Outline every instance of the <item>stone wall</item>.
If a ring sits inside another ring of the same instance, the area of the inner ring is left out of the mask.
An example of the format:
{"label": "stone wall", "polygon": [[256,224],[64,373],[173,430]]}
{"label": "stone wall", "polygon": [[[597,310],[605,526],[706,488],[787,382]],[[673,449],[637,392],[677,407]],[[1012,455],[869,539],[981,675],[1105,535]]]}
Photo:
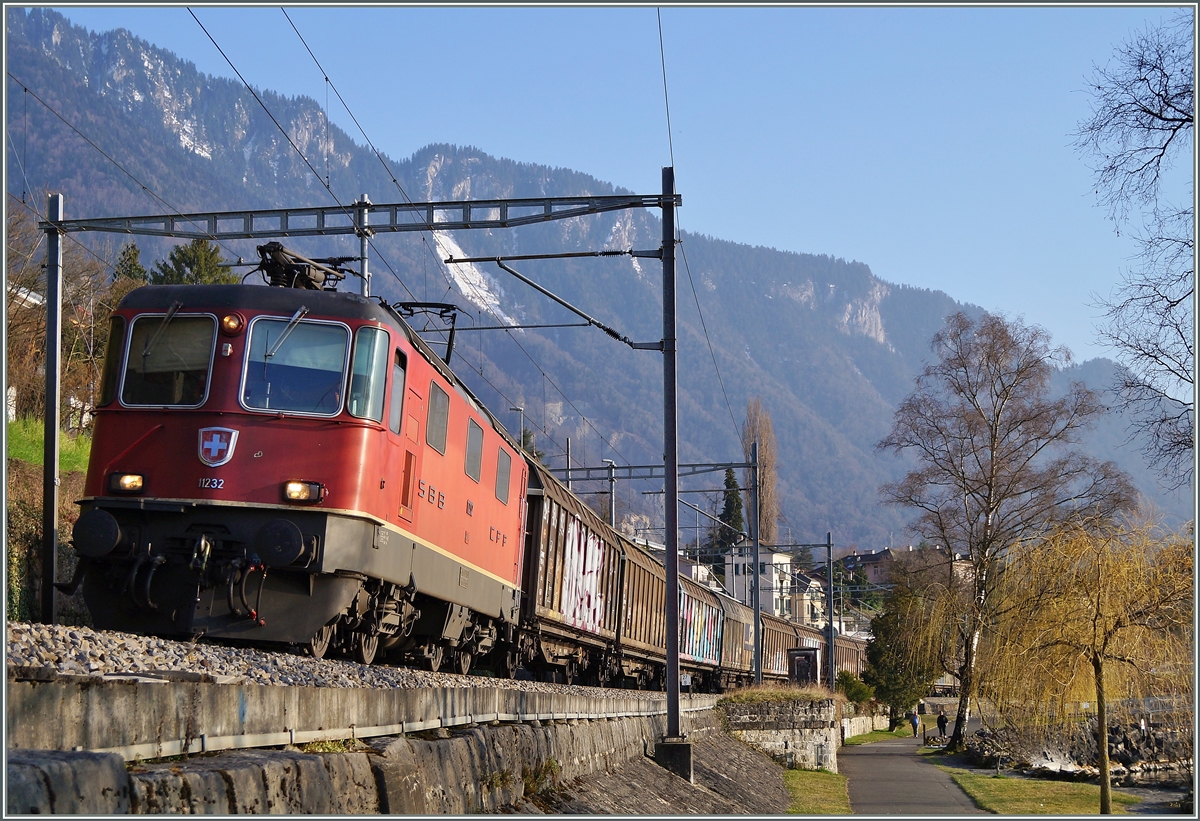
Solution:
{"label": "stone wall", "polygon": [[[664,715],[605,720],[571,720],[471,726],[453,731],[444,728],[410,737],[374,738],[348,753],[306,753],[294,747],[277,750],[231,751],[166,762],[139,764],[127,768],[120,754],[9,749],[7,757],[7,814],[71,813],[93,815],[138,814],[465,814],[497,811],[541,791],[583,776],[613,769],[648,754],[666,729]],[[687,714],[688,739],[702,739],[719,730],[719,717],[712,711]]]}
{"label": "stone wall", "polygon": [[837,773],[837,749],[841,743],[841,729],[834,700],[811,701],[783,701],[750,703],[722,702],[730,734],[761,750],[786,767],[799,769],[822,769]]}
{"label": "stone wall", "polygon": [[844,744],[845,739],[864,734],[877,730],[886,730],[889,726],[889,716],[860,716],[846,717],[841,720],[842,730],[841,740]]}

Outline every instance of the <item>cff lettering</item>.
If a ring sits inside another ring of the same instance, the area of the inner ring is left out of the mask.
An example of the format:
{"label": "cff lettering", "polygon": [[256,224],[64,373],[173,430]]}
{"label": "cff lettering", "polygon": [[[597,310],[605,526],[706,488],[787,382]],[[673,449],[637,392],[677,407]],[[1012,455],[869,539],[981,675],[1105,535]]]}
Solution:
{"label": "cff lettering", "polygon": [[507,534],[503,533],[495,527],[490,527],[489,539],[494,542],[499,542],[501,546],[505,546],[507,541]]}

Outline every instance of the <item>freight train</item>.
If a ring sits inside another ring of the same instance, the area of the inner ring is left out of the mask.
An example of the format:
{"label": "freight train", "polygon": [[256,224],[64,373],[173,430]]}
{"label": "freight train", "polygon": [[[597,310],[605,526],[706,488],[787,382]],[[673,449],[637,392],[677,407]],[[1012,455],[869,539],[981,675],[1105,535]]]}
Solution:
{"label": "freight train", "polygon": [[[566,682],[661,689],[665,678],[665,571],[661,562],[614,530],[523,449],[402,316],[398,305],[337,290],[338,270],[269,244],[259,248],[266,285],[148,285],[129,292],[112,316],[81,513],[72,533],[80,568],[66,590],[81,590],[97,629],[299,648],[317,658],[336,651],[367,665],[378,658],[465,673],[482,665],[503,676],[531,675]],[[680,602],[681,672],[693,690],[717,691],[752,681],[752,611],[726,595],[682,578]],[[763,615],[763,678],[825,681],[826,638],[818,631]],[[862,642],[837,638],[837,666],[859,674],[864,658]]]}

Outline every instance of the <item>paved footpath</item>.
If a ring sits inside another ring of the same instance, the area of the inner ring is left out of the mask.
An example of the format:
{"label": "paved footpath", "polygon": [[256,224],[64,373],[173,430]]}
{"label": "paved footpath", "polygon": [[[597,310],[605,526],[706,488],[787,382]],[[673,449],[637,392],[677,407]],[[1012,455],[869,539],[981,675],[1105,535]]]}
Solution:
{"label": "paved footpath", "polygon": [[969,796],[953,782],[949,775],[918,754],[920,739],[907,738],[843,747],[838,750],[838,771],[848,779],[850,803],[855,815],[947,815],[988,814],[976,806]]}

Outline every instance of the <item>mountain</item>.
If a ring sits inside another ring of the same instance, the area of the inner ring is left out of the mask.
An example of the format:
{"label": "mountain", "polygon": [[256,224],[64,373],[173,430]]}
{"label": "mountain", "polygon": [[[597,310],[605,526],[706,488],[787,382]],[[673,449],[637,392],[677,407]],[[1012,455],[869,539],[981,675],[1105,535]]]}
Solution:
{"label": "mountain", "polygon": [[[349,204],[365,191],[376,203],[629,193],[581,172],[495,158],[473,147],[430,145],[403,159],[377,156],[329,122],[316,101],[255,90],[271,115],[243,85],[199,73],[193,65],[122,30],[93,34],[46,8],[7,10],[7,191],[41,210],[46,189],[65,193],[67,218]],[[685,463],[742,461],[738,432],[749,399],[758,395],[771,415],[778,444],[783,538],[819,542],[829,530],[840,546],[881,547],[904,539],[904,512],[879,505],[877,488],[903,474],[903,461],[873,451],[929,352],[928,341],[953,311],[982,312],[945,294],[881,281],[862,262],[749,246],[684,232],[678,257],[680,460]],[[572,323],[580,320],[491,264],[443,265],[444,258],[659,247],[662,227],[655,212],[622,211],[511,230],[377,234],[371,250],[372,292],[391,300],[452,301],[463,307],[452,364],[499,417],[515,430],[518,406],[552,467],[561,467],[568,437],[576,465],[661,463],[661,358],[652,352],[631,350],[591,327],[472,332],[471,327]],[[625,257],[512,262],[519,271],[637,342],[661,338],[661,282],[658,262]],[[1094,446],[1138,477],[1141,491],[1181,517],[1191,516],[1186,502],[1164,498],[1135,451],[1115,434],[1125,423],[1111,421]],[[633,482],[618,487],[618,509],[661,519],[661,501],[650,483]],[[309,256],[357,255],[357,239],[293,238],[286,245]],[[1096,388],[1113,365],[1085,363],[1078,371]],[[256,259],[253,242],[225,243],[226,258]],[[715,490],[723,484],[718,473],[685,482],[684,489]],[[166,256],[166,241],[139,241],[144,260]],[[718,493],[684,495],[689,502],[711,510]],[[695,525],[699,518],[684,510],[680,523]]]}

